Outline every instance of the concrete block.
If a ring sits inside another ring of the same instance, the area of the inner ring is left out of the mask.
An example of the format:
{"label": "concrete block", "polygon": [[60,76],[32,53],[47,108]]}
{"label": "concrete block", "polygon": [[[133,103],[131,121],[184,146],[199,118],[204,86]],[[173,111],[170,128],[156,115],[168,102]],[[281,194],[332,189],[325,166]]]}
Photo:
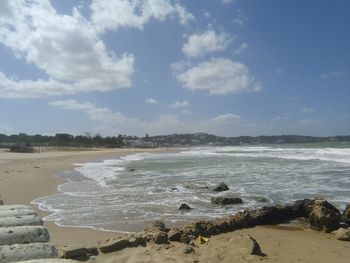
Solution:
{"label": "concrete block", "polygon": [[10,227],[0,228],[0,246],[7,245],[19,244],[38,243],[46,243],[50,241],[50,237],[47,229],[41,226],[20,226],[16,227]]}
{"label": "concrete block", "polygon": [[43,221],[42,220],[39,216],[33,215],[26,215],[28,216],[24,216],[6,217],[0,218],[0,227],[7,227],[24,226],[43,225]]}
{"label": "concrete block", "polygon": [[[39,259],[53,258],[57,258],[58,256],[57,252],[54,246],[49,243],[33,243],[29,244],[17,244],[9,246],[5,245],[6,246],[0,246],[0,262],[6,263],[9,262],[15,262],[28,260]],[[44,261],[47,262],[49,261]]]}
{"label": "concrete block", "polygon": [[9,210],[29,210],[34,211],[34,209],[32,207],[24,205],[3,205],[1,206],[0,207],[0,211]]}
{"label": "concrete block", "polygon": [[24,216],[29,215],[37,215],[37,213],[33,210],[0,210],[0,218],[7,217],[9,217]]}

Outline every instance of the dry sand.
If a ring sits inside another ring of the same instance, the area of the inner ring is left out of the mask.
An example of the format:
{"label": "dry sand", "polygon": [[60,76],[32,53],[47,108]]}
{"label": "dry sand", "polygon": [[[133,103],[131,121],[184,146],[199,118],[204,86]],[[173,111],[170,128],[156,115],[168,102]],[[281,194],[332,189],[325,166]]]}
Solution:
{"label": "dry sand", "polygon": [[[182,252],[187,245],[176,243],[158,246],[150,244],[146,247],[131,248],[118,252],[99,256],[92,261],[94,262],[219,262],[296,262],[319,263],[323,262],[342,263],[350,262],[350,242],[337,241],[333,235],[317,232],[301,226],[267,226],[236,231],[231,233],[223,234],[210,238],[208,243],[194,247],[195,252],[187,255]],[[34,199],[57,192],[57,187],[63,180],[55,176],[58,172],[71,169],[74,163],[86,162],[97,158],[111,156],[117,157],[135,151],[128,149],[110,149],[94,151],[57,151],[29,154],[21,154],[0,151],[0,193],[6,204],[26,204],[38,209],[30,203]],[[58,227],[52,223],[45,222],[45,226],[49,229],[52,241],[55,245],[60,246],[71,244],[92,244],[110,237],[116,237],[115,233],[96,231],[91,229]],[[240,236],[249,234],[259,242],[262,250],[268,256],[262,257],[248,255],[246,250],[240,247]],[[46,212],[38,211],[41,216],[45,216]]]}

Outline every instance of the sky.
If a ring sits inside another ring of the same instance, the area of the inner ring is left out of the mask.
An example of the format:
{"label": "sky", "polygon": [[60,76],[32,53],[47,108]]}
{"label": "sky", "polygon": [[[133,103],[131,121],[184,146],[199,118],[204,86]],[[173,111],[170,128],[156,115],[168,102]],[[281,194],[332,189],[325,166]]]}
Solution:
{"label": "sky", "polygon": [[329,136],[350,134],[350,1],[346,0],[263,0],[88,0],[0,0],[0,133],[53,134],[57,133],[114,135],[123,134],[142,136],[164,134],[205,132],[223,136],[296,134],[300,135]]}

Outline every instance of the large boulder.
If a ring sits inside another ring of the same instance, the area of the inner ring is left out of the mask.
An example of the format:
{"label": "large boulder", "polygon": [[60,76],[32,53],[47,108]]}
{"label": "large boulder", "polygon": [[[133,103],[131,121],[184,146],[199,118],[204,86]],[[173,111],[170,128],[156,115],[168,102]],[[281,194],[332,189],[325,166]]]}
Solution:
{"label": "large boulder", "polygon": [[153,240],[155,244],[169,244],[168,236],[166,232],[161,231],[159,232],[154,236]]}
{"label": "large boulder", "polygon": [[229,188],[225,183],[221,183],[219,184],[212,189],[212,191],[220,192],[229,190]]}
{"label": "large boulder", "polygon": [[341,215],[338,209],[334,207],[334,206],[323,199],[316,199],[309,207],[309,220],[311,227],[317,230],[328,232],[330,232],[339,228],[339,225],[341,221]]}
{"label": "large boulder", "polygon": [[103,253],[109,253],[122,250],[130,246],[129,245],[128,239],[124,238],[126,237],[121,237],[119,238],[107,239],[106,241],[102,242],[101,241],[98,245],[99,250]]}
{"label": "large boulder", "polygon": [[339,228],[339,229],[331,233],[335,234],[337,239],[343,241],[350,241],[350,228]]}
{"label": "large boulder", "polygon": [[58,249],[58,253],[60,258],[68,259],[87,260],[89,259],[89,255],[88,257],[87,252],[86,247],[82,246],[83,245],[79,245],[77,246],[65,246],[61,248]]}
{"label": "large boulder", "polygon": [[263,207],[263,208],[255,210],[248,210],[249,216],[249,223],[252,225],[259,225],[274,224],[286,222],[291,220],[295,218],[294,212],[292,208],[289,206],[281,206],[277,205],[275,206]]}
{"label": "large boulder", "polygon": [[343,220],[349,224],[350,224],[350,204],[348,204],[345,209],[343,213]]}
{"label": "large boulder", "polygon": [[241,198],[233,197],[211,197],[211,201],[213,204],[220,205],[226,205],[235,204],[239,204],[243,203],[243,202]]}

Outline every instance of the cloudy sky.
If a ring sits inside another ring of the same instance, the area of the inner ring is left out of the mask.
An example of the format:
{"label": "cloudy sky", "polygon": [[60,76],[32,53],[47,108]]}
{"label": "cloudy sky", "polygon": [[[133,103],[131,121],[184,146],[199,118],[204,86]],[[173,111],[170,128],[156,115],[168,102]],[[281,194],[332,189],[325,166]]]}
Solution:
{"label": "cloudy sky", "polygon": [[333,135],[350,134],[350,2],[346,0],[293,1],[283,0],[181,0],[0,0],[0,133],[54,134],[60,132],[79,134],[87,132],[105,135],[128,134],[132,135],[207,132],[225,136],[275,134]]}

